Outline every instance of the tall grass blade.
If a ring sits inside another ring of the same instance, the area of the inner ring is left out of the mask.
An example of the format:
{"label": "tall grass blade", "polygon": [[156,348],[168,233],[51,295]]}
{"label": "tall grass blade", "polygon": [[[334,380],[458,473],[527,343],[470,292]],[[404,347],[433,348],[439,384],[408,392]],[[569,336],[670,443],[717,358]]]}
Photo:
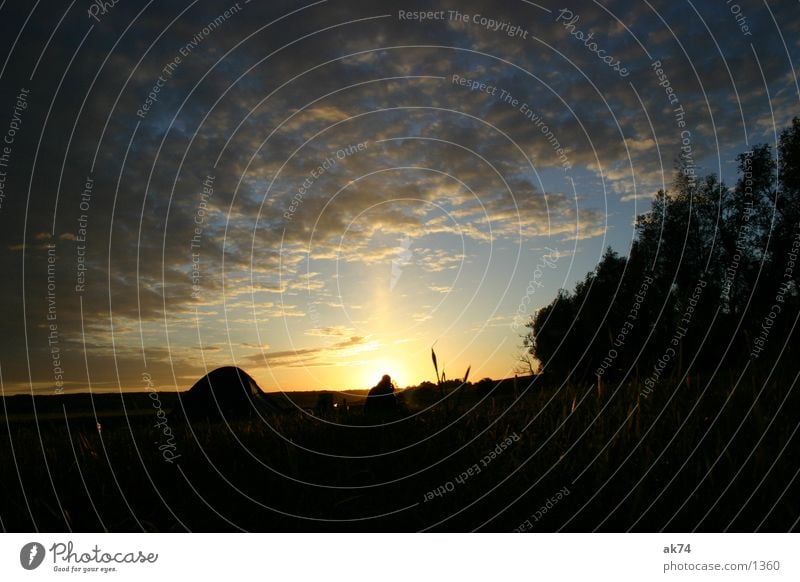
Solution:
{"label": "tall grass blade", "polygon": [[438,370],[437,358],[434,349],[432,345],[431,351],[432,359],[436,374],[437,383],[441,384],[442,380],[440,378]]}

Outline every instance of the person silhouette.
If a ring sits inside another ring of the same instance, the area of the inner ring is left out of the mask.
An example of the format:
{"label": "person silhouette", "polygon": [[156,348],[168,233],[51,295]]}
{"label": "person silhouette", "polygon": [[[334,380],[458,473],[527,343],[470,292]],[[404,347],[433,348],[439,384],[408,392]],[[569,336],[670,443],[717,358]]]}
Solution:
{"label": "person silhouette", "polygon": [[384,375],[379,383],[370,390],[367,396],[364,406],[365,412],[369,414],[378,413],[382,414],[389,413],[396,411],[398,406],[397,398],[394,393],[394,387],[391,379],[389,375]]}

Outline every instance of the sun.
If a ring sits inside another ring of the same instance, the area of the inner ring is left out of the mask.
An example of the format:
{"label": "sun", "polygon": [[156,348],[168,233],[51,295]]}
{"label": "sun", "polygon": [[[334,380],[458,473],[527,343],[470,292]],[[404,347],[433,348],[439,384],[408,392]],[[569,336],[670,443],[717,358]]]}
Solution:
{"label": "sun", "polygon": [[399,369],[398,363],[385,359],[375,359],[367,361],[362,365],[361,384],[364,388],[375,386],[381,379],[384,375],[388,374],[396,386],[401,386],[401,379],[396,373]]}

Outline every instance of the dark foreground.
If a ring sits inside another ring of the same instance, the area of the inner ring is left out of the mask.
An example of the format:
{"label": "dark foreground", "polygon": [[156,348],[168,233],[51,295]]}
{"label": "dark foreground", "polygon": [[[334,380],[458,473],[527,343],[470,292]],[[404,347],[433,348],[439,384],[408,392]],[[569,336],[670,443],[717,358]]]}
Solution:
{"label": "dark foreground", "polygon": [[800,508],[797,386],[794,377],[773,377],[766,383],[717,377],[709,386],[699,378],[678,387],[666,381],[645,400],[633,386],[594,388],[503,384],[488,390],[469,385],[442,396],[435,390],[405,392],[405,411],[394,418],[369,418],[359,406],[327,408],[315,412],[297,407],[230,424],[203,422],[188,425],[177,416],[135,405],[122,414],[100,413],[101,433],[86,409],[41,415],[38,422],[10,412],[0,428],[0,524],[5,531],[473,531],[796,531]]}

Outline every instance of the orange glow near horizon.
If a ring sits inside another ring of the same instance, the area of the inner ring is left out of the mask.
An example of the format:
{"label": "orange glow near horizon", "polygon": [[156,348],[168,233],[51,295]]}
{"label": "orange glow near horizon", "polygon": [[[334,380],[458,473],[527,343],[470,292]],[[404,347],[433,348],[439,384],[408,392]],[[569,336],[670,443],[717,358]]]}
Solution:
{"label": "orange glow near horizon", "polygon": [[[367,352],[359,352],[329,365],[302,366],[292,367],[284,366],[271,368],[260,367],[247,370],[256,380],[263,390],[268,392],[281,391],[291,392],[300,391],[334,390],[339,391],[368,389],[376,385],[385,374],[389,375],[398,388],[415,386],[425,381],[437,382],[430,355],[430,346],[426,339],[387,345],[376,340],[381,346]],[[468,366],[472,366],[469,380],[476,381],[484,377],[500,379],[514,376],[513,362],[511,357],[480,361],[485,352],[482,345],[477,345],[471,350],[450,353],[439,344],[436,349],[440,374],[445,369],[448,378],[462,378]]]}
{"label": "orange glow near horizon", "polygon": [[394,356],[386,355],[386,350],[381,350],[381,354],[351,362],[328,366],[321,366],[307,369],[301,368],[278,368],[274,369],[258,368],[248,371],[265,391],[279,391],[354,390],[369,389],[377,384],[384,374],[388,374],[398,388],[416,385],[426,380],[431,380],[434,375],[432,368],[428,370],[424,362],[413,362],[413,354],[398,351]]}
{"label": "orange glow near horizon", "polygon": [[360,371],[357,375],[360,379],[362,385],[371,387],[377,384],[384,375],[388,374],[397,386],[404,386],[404,380],[399,372],[396,362],[387,359],[377,358],[364,363]]}

